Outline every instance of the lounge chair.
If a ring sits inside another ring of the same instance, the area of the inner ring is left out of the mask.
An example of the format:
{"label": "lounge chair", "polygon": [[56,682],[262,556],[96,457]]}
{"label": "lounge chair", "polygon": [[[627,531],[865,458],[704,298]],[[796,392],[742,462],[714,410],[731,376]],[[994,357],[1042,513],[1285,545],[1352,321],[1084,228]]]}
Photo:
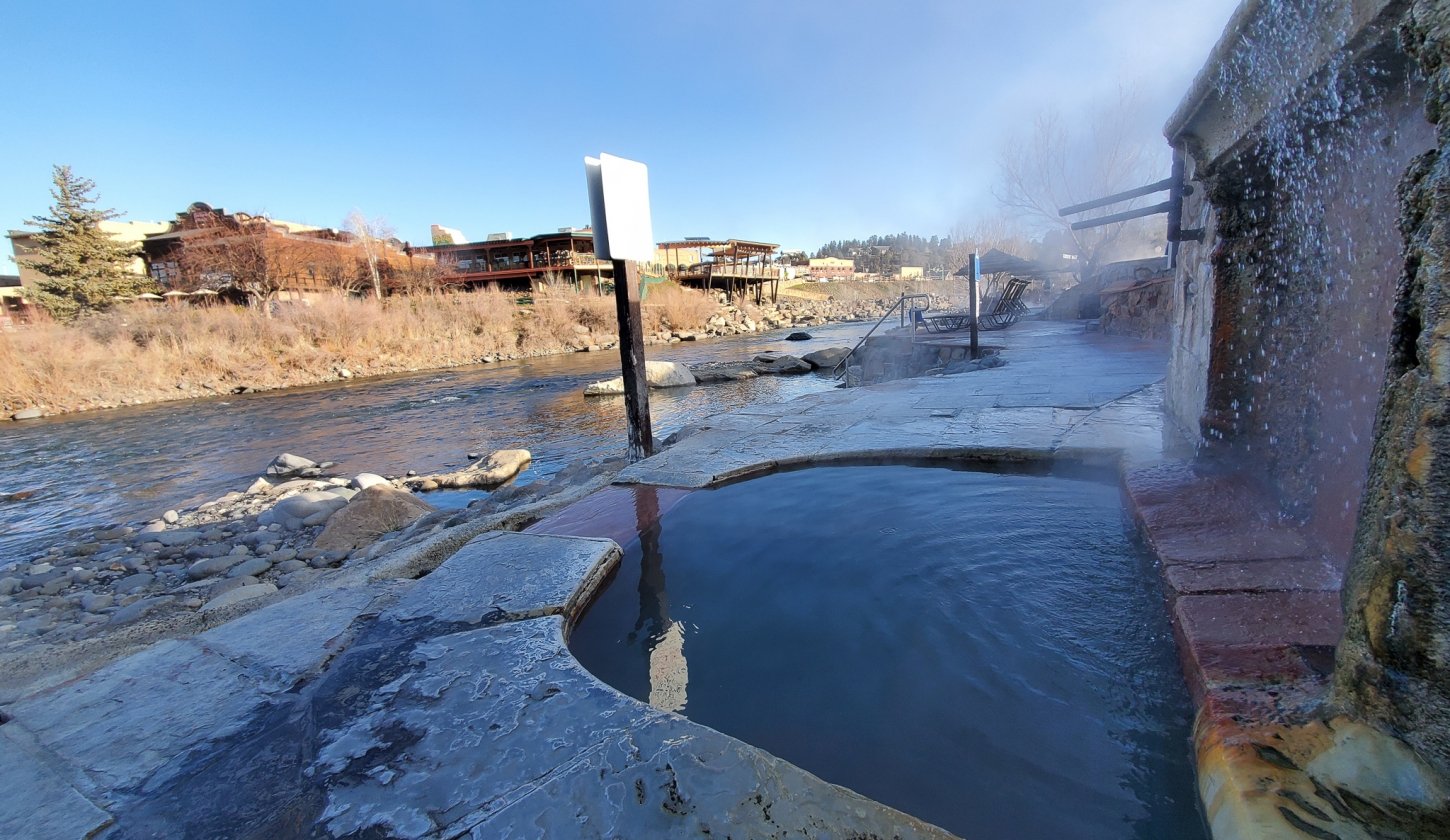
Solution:
{"label": "lounge chair", "polygon": [[[987,331],[1002,329],[1013,325],[1028,309],[1021,299],[1030,281],[1014,277],[1009,280],[998,297],[980,310],[978,329]],[[952,332],[970,328],[972,320],[971,312],[963,310],[945,311],[933,314],[928,311],[913,311],[913,327],[922,326],[932,333]]]}

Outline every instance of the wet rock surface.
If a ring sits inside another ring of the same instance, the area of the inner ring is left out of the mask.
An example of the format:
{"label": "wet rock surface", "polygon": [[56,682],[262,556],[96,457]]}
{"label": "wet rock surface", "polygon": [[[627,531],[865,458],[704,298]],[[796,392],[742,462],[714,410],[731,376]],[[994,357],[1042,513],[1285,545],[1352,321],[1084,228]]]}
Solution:
{"label": "wet rock surface", "polygon": [[[491,533],[474,541],[424,579],[318,590],[271,606],[190,639],[167,642],[9,706],[0,737],[0,777],[16,783],[0,789],[0,828],[9,836],[33,836],[40,827],[63,836],[216,836],[246,826],[251,836],[577,836],[581,826],[600,836],[739,835],[947,837],[939,830],[823,781],[738,741],[625,697],[598,682],[575,662],[564,644],[564,625],[620,556],[610,540]],[[90,778],[84,790],[71,786],[81,766]],[[190,709],[184,721],[155,709]],[[35,804],[47,806],[40,820],[31,815]]]}
{"label": "wet rock surface", "polygon": [[1443,653],[1450,648],[1450,447],[1450,253],[1450,69],[1444,58],[1450,46],[1450,13],[1443,3],[1414,2],[1402,28],[1405,45],[1430,81],[1425,111],[1438,130],[1439,148],[1420,157],[1401,182],[1401,226],[1406,238],[1405,271],[1398,290],[1386,385],[1381,396],[1373,451],[1346,590],[1346,629],[1339,653],[1334,696],[1366,719],[1402,736],[1443,773],[1450,777],[1450,663]]}
{"label": "wet rock surface", "polygon": [[[0,656],[25,655],[27,662],[42,668],[45,650],[66,646],[104,646],[117,630],[133,627],[164,627],[206,613],[251,609],[321,583],[365,556],[370,560],[478,515],[525,503],[568,489],[566,483],[546,482],[529,492],[504,492],[498,500],[470,511],[437,511],[423,499],[381,476],[365,473],[354,479],[324,475],[325,465],[291,454],[276,458],[265,470],[276,483],[258,477],[244,492],[235,492],[188,510],[168,510],[151,522],[116,523],[90,529],[37,557],[0,570]],[[479,460],[471,476],[483,475],[489,487],[508,481],[528,465],[528,452],[509,450]],[[566,478],[582,483],[598,479],[605,468],[595,463],[565,470]],[[290,478],[301,471],[317,473],[315,478]]]}
{"label": "wet rock surface", "polygon": [[532,454],[526,449],[499,450],[484,458],[480,458],[463,469],[455,472],[408,478],[402,483],[410,489],[426,491],[444,488],[497,487],[513,479],[531,463]]}
{"label": "wet rock surface", "polygon": [[[645,362],[645,380],[649,388],[668,388],[689,386],[696,384],[696,379],[689,367],[679,363],[660,360],[651,360]],[[625,393],[623,376],[589,384],[584,390],[585,396],[616,395]]]}
{"label": "wet rock surface", "polygon": [[[673,835],[930,837],[941,833],[724,736],[622,697],[579,670],[562,643],[563,621],[609,568],[610,544],[557,536],[486,532],[526,526],[611,481],[623,462],[571,465],[546,481],[502,487],[461,511],[434,511],[346,556],[304,543],[322,528],[239,528],[181,509],[176,523],[133,523],[117,531],[167,558],[152,565],[131,558],[115,579],[137,573],[182,583],[181,590],[140,590],[135,622],[61,647],[36,638],[0,684],[1,748],[35,784],[0,788],[0,835],[26,836],[33,801],[51,803],[46,819],[121,836],[221,836],[250,825],[258,835],[472,836],[574,836],[581,820],[624,837]],[[1024,351],[1011,366],[970,377],[931,377],[756,406],[716,419],[626,473],[692,485],[745,469],[819,455],[902,457],[963,449],[1021,457],[1054,452],[1134,459],[1161,453],[1161,355],[1049,326],[1021,330]],[[278,481],[270,493],[234,493],[228,502],[257,517],[283,493],[338,492],[351,482],[341,479]],[[192,582],[185,575],[192,563],[216,560],[227,570]],[[127,746],[121,754],[92,761],[108,732]],[[92,763],[123,788],[78,782]],[[67,564],[36,557],[23,574],[48,575]],[[265,592],[269,583],[279,591],[201,611],[214,598]],[[648,495],[658,513],[681,494],[662,489]],[[195,720],[166,728],[182,709],[204,708]],[[163,546],[157,534],[193,531],[176,546]],[[148,643],[139,662],[119,658]],[[591,515],[585,505],[568,509],[574,517]],[[175,636],[157,643],[154,626]]]}

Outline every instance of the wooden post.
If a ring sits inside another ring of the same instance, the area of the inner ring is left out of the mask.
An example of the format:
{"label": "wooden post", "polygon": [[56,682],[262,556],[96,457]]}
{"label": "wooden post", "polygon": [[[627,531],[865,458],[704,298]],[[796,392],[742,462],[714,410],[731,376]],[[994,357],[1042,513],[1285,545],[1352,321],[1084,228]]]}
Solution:
{"label": "wooden post", "polygon": [[628,429],[629,460],[634,463],[653,454],[652,434],[647,382],[637,264],[633,261],[613,260],[614,288],[619,327],[619,342]]}
{"label": "wooden post", "polygon": [[971,358],[975,360],[980,358],[979,337],[979,322],[980,309],[978,297],[978,290],[980,266],[978,254],[974,251],[969,258],[970,310],[971,314],[970,351]]}

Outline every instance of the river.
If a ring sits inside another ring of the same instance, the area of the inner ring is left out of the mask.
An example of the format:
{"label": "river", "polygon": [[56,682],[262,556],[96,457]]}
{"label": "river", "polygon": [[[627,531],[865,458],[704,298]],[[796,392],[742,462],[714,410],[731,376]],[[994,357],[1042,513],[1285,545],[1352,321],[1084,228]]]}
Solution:
{"label": "river", "polygon": [[[0,495],[32,490],[28,500],[0,504],[0,567],[28,559],[83,527],[155,518],[168,509],[191,506],[246,487],[281,451],[336,464],[336,474],[433,472],[464,465],[467,453],[521,447],[533,452],[533,464],[519,481],[548,477],[573,461],[625,453],[623,397],[583,397],[582,388],[590,382],[618,375],[618,350],[595,353],[578,353],[244,395],[100,411],[7,425],[0,448]],[[656,440],[685,425],[755,402],[775,402],[836,386],[825,374],[805,374],[651,391],[650,402]],[[800,353],[832,346],[850,346],[871,327],[868,322],[813,327],[811,342],[784,342],[790,330],[645,348],[648,358],[683,362],[742,361],[765,349]]]}

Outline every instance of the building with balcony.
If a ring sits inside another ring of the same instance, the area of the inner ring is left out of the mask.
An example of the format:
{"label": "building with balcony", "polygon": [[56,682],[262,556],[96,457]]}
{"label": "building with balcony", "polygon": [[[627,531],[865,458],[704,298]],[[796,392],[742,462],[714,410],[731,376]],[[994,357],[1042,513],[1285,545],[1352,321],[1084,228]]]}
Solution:
{"label": "building with balcony", "polygon": [[526,237],[457,244],[446,244],[415,248],[413,253],[425,253],[436,260],[440,284],[446,287],[527,291],[539,284],[569,283],[583,289],[602,291],[604,282],[612,276],[612,263],[596,257],[592,231],[567,229],[559,232]]}

